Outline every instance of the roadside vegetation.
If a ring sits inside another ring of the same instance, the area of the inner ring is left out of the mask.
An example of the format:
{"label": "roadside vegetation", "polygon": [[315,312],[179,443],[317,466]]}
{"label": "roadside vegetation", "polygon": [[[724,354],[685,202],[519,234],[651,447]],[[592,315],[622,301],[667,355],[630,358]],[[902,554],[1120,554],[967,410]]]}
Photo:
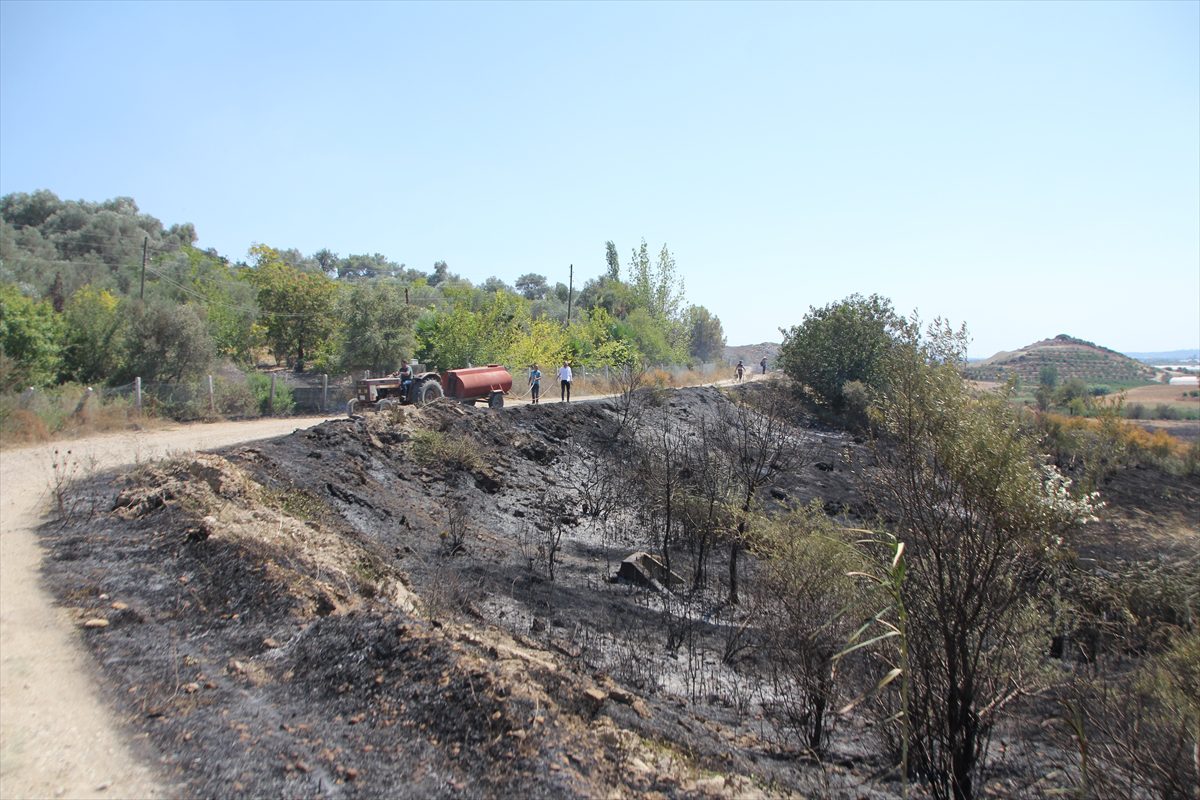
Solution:
{"label": "roadside vegetation", "polygon": [[[507,364],[518,376],[533,362],[550,378],[565,359],[584,375],[636,366],[679,369],[721,361],[725,340],[720,320],[705,308],[688,304],[679,270],[666,244],[654,256],[643,240],[623,263],[614,242],[607,242],[595,276],[574,287],[531,272],[509,284],[494,276],[476,287],[439,260],[426,272],[390,260],[382,254],[340,256],[325,249],[310,255],[257,243],[244,261],[195,247],[196,232],[190,224],[165,227],[128,197],[95,202],[61,200],[49,191],[0,197],[0,433],[7,439],[19,430],[58,432],[83,423],[80,419],[64,421],[59,409],[87,387],[94,388],[95,417],[120,418],[136,377],[155,397],[146,413],[181,419],[250,415],[267,407],[263,368],[342,376],[393,371],[403,358],[439,370],[490,363]],[[275,414],[287,410],[288,397],[277,395],[269,405]],[[216,384],[210,396],[205,383],[211,374]],[[44,396],[32,402],[30,389]]]}

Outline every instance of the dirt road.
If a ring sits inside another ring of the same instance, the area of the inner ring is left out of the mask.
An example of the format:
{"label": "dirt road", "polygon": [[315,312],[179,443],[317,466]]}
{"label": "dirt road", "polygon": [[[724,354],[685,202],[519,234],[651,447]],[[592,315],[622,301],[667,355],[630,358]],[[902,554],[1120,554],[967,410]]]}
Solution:
{"label": "dirt road", "polygon": [[112,434],[0,452],[0,798],[151,798],[171,795],[134,754],[138,743],[127,743],[120,724],[97,694],[90,660],[78,638],[75,621],[52,603],[38,581],[42,554],[35,532],[51,504],[56,476],[79,477],[94,469],[111,469],[173,454],[272,437],[317,424],[326,416],[180,426],[152,431]]}

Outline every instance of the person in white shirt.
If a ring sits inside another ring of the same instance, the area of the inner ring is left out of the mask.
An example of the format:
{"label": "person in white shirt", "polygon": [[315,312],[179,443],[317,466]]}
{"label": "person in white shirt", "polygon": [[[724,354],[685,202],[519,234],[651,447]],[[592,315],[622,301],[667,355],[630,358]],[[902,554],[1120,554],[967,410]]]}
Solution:
{"label": "person in white shirt", "polygon": [[573,376],[571,367],[569,361],[564,361],[562,366],[558,369],[558,377],[560,381],[560,402],[570,402],[571,384]]}

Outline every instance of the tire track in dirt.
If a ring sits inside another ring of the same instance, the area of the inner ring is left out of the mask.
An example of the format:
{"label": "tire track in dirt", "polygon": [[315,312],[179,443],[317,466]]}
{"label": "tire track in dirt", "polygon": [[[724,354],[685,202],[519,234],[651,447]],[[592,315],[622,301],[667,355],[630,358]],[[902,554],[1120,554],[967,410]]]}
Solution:
{"label": "tire track in dirt", "polygon": [[55,483],[94,471],[119,468],[173,454],[213,448],[282,435],[317,424],[330,416],[189,425],[149,431],[110,434],[0,451],[0,798],[158,798],[172,794],[137,755],[138,741],[129,742],[121,724],[98,693],[92,674],[96,669],[79,638],[75,623],[62,609],[55,606],[39,581],[43,552],[35,533],[53,501]]}

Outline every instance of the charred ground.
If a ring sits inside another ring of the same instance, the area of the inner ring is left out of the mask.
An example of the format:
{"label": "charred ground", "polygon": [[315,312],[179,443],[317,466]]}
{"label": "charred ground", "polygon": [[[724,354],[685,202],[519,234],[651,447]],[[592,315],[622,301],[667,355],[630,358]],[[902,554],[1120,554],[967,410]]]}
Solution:
{"label": "charred ground", "polygon": [[[612,400],[483,411],[443,402],[415,411],[336,421],[255,445],[146,465],[119,479],[106,475],[72,488],[68,513],[44,527],[47,581],[62,604],[76,612],[106,692],[168,782],[190,796],[568,796],[789,794],[866,797],[895,795],[883,746],[862,718],[840,720],[827,757],[817,764],[777,725],[741,642],[751,611],[725,603],[722,580],[676,604],[670,592],[613,581],[621,558],[655,546],[638,521],[642,494],[615,442],[627,433],[631,413],[670,421],[675,436],[697,441],[701,430],[720,424],[730,399],[717,389],[655,390]],[[819,422],[796,405],[789,413],[788,435],[801,457],[758,498],[766,508],[800,507],[816,499],[830,515],[859,526],[886,516],[864,499],[862,477],[872,453],[856,435]],[[1098,558],[1139,556],[1135,526],[1190,549],[1188,521],[1200,494],[1189,481],[1132,471],[1112,477],[1106,518],[1084,543]],[[1051,754],[997,767],[995,791],[1014,795],[1043,777],[1056,758]],[[691,556],[681,547],[674,570],[687,575]],[[713,552],[714,576],[729,566],[723,550]],[[754,581],[754,559],[747,559],[742,580]]]}

